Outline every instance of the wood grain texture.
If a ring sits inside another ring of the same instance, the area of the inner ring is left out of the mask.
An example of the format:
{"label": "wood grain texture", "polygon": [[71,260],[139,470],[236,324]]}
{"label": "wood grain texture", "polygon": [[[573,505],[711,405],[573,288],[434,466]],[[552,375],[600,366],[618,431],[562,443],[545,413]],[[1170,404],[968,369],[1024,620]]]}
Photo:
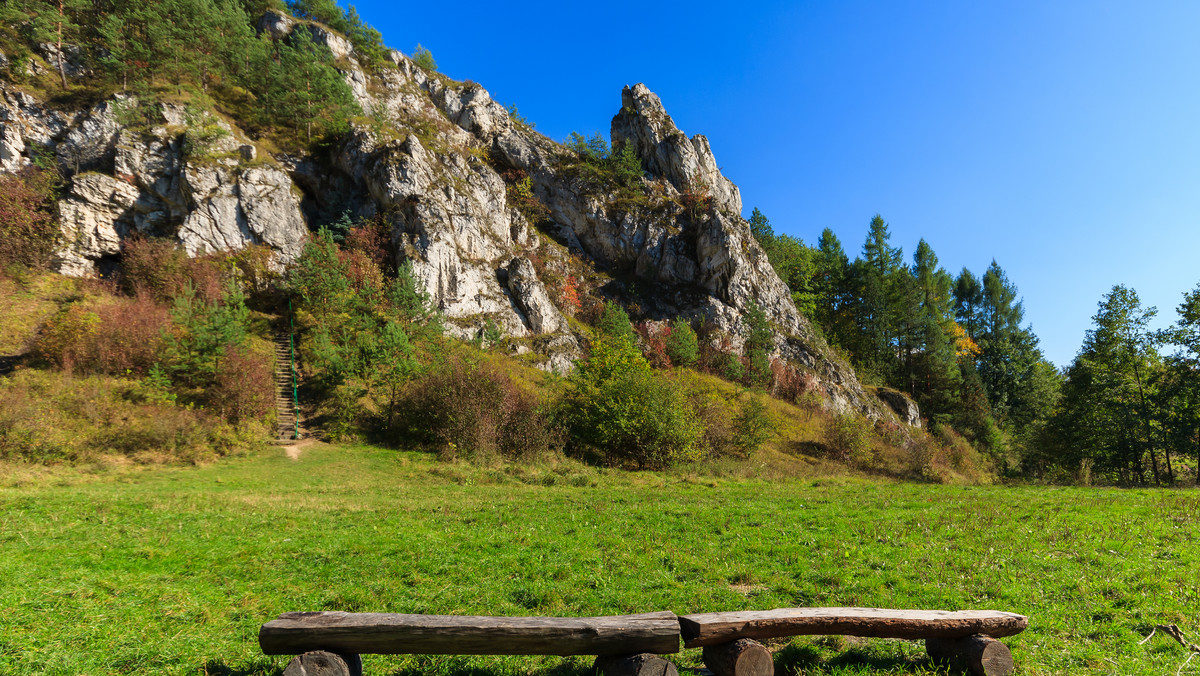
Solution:
{"label": "wood grain texture", "polygon": [[656,655],[647,653],[640,653],[632,655],[604,655],[598,656],[594,664],[593,669],[604,676],[678,676],[677,667],[671,662]]}
{"label": "wood grain texture", "polygon": [[291,660],[284,671],[283,676],[362,676],[362,664],[358,654],[339,654],[323,651],[314,651],[298,655]]}
{"label": "wood grain texture", "polygon": [[774,665],[771,653],[760,643],[751,639],[742,638],[732,642],[703,647],[703,659],[705,666],[717,676],[772,676],[774,672]]}
{"label": "wood grain texture", "polygon": [[973,676],[1007,676],[1014,670],[1014,662],[1010,651],[1004,644],[991,637],[983,635],[976,635],[960,638],[931,638],[926,640],[926,650],[931,659],[938,664],[956,666],[964,669]]}
{"label": "wood grain texture", "polygon": [[757,639],[801,635],[846,635],[868,637],[913,639],[928,638],[951,638],[982,634],[996,637],[1009,636],[1022,632],[1028,625],[1028,618],[1018,614],[988,610],[943,611],[931,610],[904,610],[869,608],[786,608],[777,610],[710,613],[681,616],[679,620],[685,648],[690,648],[727,643],[742,637]]}
{"label": "wood grain texture", "polygon": [[679,652],[679,630],[678,618],[670,611],[637,615],[575,618],[414,615],[375,613],[305,612],[284,614],[260,627],[259,644],[267,655],[296,654],[314,650],[363,654],[492,654],[597,655],[645,653],[665,654]]}

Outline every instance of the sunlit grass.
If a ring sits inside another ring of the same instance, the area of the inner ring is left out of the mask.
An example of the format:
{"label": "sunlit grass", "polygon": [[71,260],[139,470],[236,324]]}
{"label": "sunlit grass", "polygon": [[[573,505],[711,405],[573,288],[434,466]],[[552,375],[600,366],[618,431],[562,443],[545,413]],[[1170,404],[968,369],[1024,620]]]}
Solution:
{"label": "sunlit grass", "polygon": [[[295,463],[274,451],[195,468],[7,470],[0,493],[0,674],[276,674],[287,660],[260,655],[256,627],[283,611],[324,609],[424,613],[582,615],[668,610],[680,613],[789,606],[852,605],[933,608],[989,608],[1029,614],[1033,622],[1026,633],[1007,640],[1023,674],[1083,673],[1170,674],[1188,657],[1181,646],[1161,636],[1137,645],[1156,623],[1175,623],[1195,638],[1200,629],[1200,497],[1190,492],[942,486],[884,483],[858,479],[766,481],[667,473],[626,473],[565,462],[510,469],[441,464],[417,454],[314,445]],[[918,642],[805,638],[773,644],[778,664],[790,674],[932,673]],[[584,673],[590,660],[531,657],[366,657],[367,673]],[[699,650],[677,655],[679,666],[699,666]],[[1196,660],[1182,673],[1200,673]]]}

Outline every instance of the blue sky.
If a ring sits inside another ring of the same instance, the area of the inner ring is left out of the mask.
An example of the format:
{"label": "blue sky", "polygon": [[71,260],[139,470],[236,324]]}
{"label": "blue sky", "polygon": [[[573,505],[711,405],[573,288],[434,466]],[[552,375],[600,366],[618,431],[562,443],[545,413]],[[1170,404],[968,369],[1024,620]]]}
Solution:
{"label": "blue sky", "polygon": [[1145,304],[1159,307],[1160,325],[1171,322],[1182,294],[1200,284],[1200,2],[856,2],[503,3],[493,2],[355,3],[363,18],[381,30],[388,45],[410,54],[418,43],[431,50],[442,73],[483,84],[499,102],[513,103],[542,133],[560,141],[571,131],[607,133],[623,85],[644,82],[658,94],[682,131],[707,135],[724,173],[740,187],[747,213],[757,205],[777,229],[813,244],[823,228],[832,228],[852,257],[860,251],[870,217],[879,212],[890,224],[894,242],[910,256],[923,236],[953,275],[965,266],[980,275],[994,257],[1018,287],[1030,322],[1048,358],[1062,367],[1074,357],[1102,295],[1118,282],[1136,288]]}

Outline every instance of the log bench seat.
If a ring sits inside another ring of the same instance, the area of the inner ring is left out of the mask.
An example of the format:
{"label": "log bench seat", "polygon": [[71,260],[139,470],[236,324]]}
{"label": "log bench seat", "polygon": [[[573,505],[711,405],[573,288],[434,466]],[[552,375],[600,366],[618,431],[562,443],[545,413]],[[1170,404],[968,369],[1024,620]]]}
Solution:
{"label": "log bench seat", "polygon": [[285,670],[285,676],[359,676],[362,667],[358,654],[597,655],[596,668],[606,676],[677,676],[675,666],[658,656],[679,652],[681,638],[685,648],[704,648],[704,662],[716,676],[772,676],[773,657],[757,639],[805,635],[833,635],[926,640],[926,650],[932,660],[959,666],[975,676],[1004,676],[1014,669],[1010,651],[996,639],[1017,634],[1028,626],[1027,616],[988,610],[943,611],[866,608],[786,608],[763,611],[718,612],[678,616],[670,612],[582,618],[419,615],[376,613],[314,612],[286,613],[260,627],[259,643],[267,655],[298,655]]}
{"label": "log bench seat", "polygon": [[685,648],[705,647],[705,663],[718,676],[769,676],[773,672],[761,665],[766,650],[756,639],[809,635],[842,635],[864,637],[925,640],[927,654],[936,662],[961,667],[974,676],[1005,676],[1013,670],[1012,655],[1005,645],[995,639],[1023,632],[1030,622],[1026,616],[994,610],[965,610],[961,611],[911,610],[848,607],[788,608],[763,611],[741,611],[696,614],[678,617]]}

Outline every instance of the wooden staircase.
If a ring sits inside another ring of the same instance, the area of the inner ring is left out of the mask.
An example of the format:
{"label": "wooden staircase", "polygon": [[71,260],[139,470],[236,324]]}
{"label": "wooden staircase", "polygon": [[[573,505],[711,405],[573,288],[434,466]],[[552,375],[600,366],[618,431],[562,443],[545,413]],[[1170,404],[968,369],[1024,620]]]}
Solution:
{"label": "wooden staircase", "polygon": [[291,440],[300,438],[299,413],[294,398],[295,374],[292,367],[291,340],[290,332],[280,330],[275,336],[275,372],[278,439]]}

